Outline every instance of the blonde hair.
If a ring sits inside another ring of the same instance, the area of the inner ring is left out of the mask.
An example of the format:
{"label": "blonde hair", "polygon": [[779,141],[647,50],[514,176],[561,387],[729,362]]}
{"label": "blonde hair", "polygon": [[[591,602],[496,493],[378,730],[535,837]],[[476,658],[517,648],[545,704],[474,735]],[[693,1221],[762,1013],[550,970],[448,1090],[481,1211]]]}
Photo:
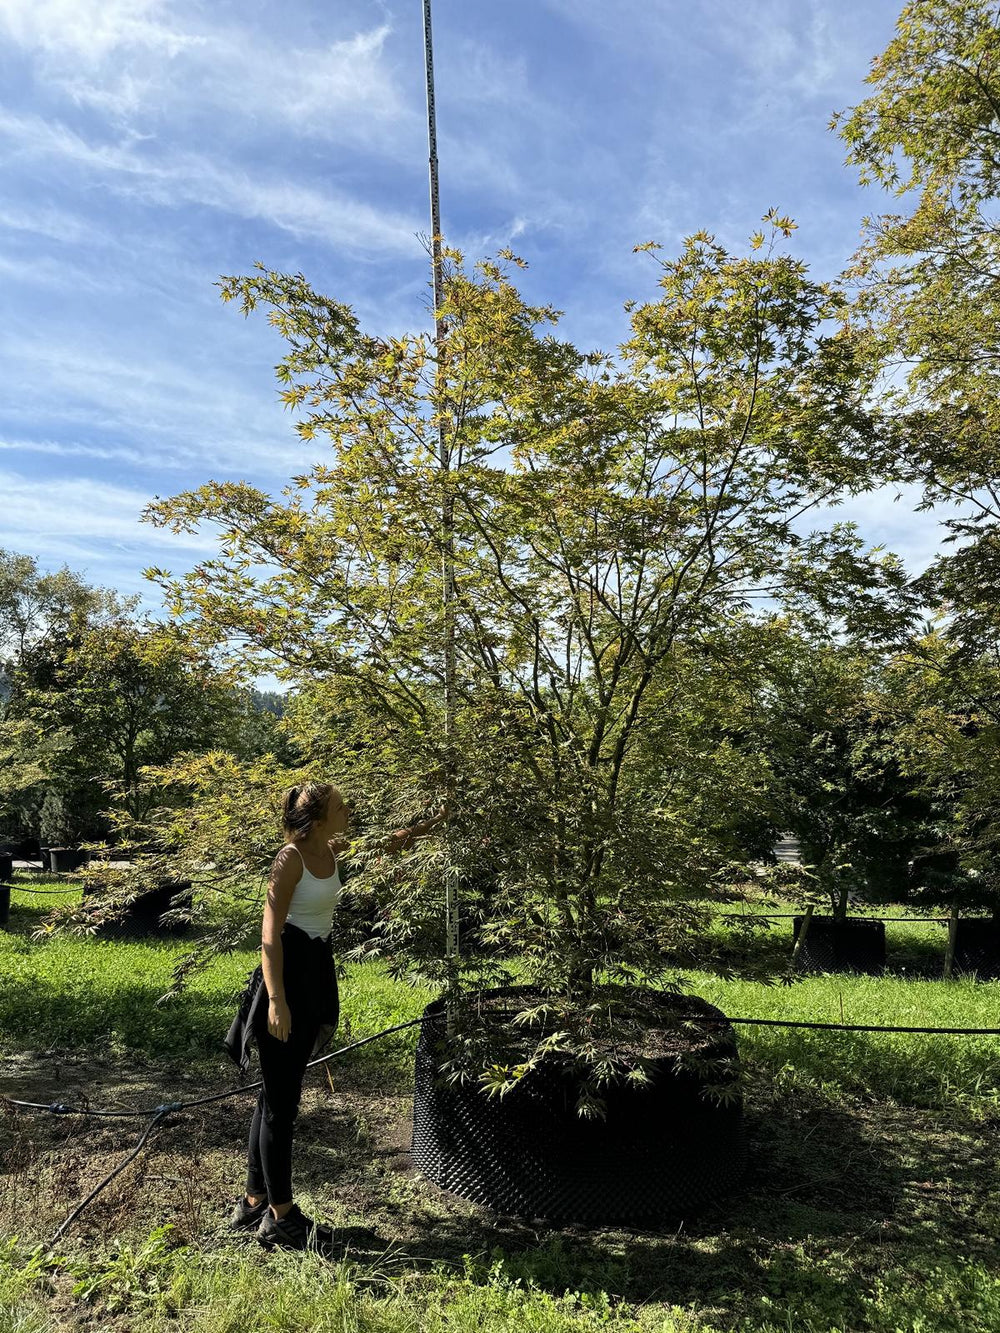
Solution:
{"label": "blonde hair", "polygon": [[308,836],[313,824],[326,814],[330,800],[337,788],[328,783],[307,782],[287,789],[282,804],[282,821],[286,842],[302,841]]}

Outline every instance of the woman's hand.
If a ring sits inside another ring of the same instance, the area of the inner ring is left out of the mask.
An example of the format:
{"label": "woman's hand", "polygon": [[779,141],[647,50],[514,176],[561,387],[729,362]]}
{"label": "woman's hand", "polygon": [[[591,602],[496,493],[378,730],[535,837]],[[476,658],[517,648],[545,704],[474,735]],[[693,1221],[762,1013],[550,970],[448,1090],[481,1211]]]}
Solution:
{"label": "woman's hand", "polygon": [[268,1030],[271,1035],[281,1041],[287,1041],[291,1028],[291,1016],[287,1003],[284,999],[270,998],[268,1008]]}

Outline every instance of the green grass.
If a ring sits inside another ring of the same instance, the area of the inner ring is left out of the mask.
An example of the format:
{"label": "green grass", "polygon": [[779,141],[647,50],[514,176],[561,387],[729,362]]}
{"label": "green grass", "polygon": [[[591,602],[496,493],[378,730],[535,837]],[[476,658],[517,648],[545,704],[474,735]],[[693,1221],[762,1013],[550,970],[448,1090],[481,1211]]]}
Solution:
{"label": "green grass", "polygon": [[48,1297],[61,1288],[104,1329],[133,1329],[140,1318],[147,1333],[242,1333],[247,1327],[270,1333],[584,1333],[590,1330],[613,1330],[617,1333],[709,1333],[722,1327],[738,1333],[986,1333],[1000,1327],[1000,1276],[983,1266],[942,1258],[896,1282],[887,1274],[852,1302],[852,1313],[844,1319],[844,1290],[851,1281],[846,1256],[811,1265],[800,1246],[777,1258],[770,1268],[768,1286],[753,1316],[720,1326],[712,1310],[685,1309],[666,1299],[635,1307],[603,1292],[560,1287],[558,1261],[541,1280],[529,1271],[532,1265],[489,1256],[466,1256],[461,1271],[400,1272],[398,1260],[389,1255],[380,1270],[362,1269],[348,1262],[336,1264],[306,1255],[204,1255],[183,1246],[174,1248],[161,1229],[136,1248],[124,1247],[105,1259],[41,1266],[15,1239],[0,1250],[0,1332],[5,1333],[49,1333],[71,1326],[47,1313]]}
{"label": "green grass", "polygon": [[[141,1206],[120,1228],[82,1240],[74,1232],[54,1255],[41,1255],[29,1215],[19,1238],[0,1243],[0,1333],[58,1333],[77,1328],[126,1333],[229,1332],[239,1329],[387,1333],[434,1330],[542,1333],[597,1329],[652,1333],[993,1333],[1000,1328],[1000,1212],[995,1143],[1000,1121],[1000,1039],[850,1034],[739,1028],[754,1165],[744,1191],[677,1229],[646,1233],[517,1226],[435,1203],[417,1183],[376,1182],[383,1212],[370,1222],[382,1237],[398,1221],[398,1235],[349,1263],[249,1251],[200,1228],[148,1227]],[[254,945],[216,962],[170,1005],[156,1004],[189,941],[100,942],[77,938],[30,939],[42,909],[15,893],[10,930],[0,932],[0,1055],[57,1050],[112,1052],[120,1062],[191,1063],[218,1088],[233,1083],[233,1068],[219,1048],[239,991],[258,956]],[[926,979],[944,951],[942,928],[901,922],[889,926],[891,975],[809,977],[772,988],[689,971],[688,986],[732,1015],[929,1026],[1000,1026],[1000,984]],[[342,982],[344,1036],[359,1037],[419,1014],[430,992],[391,981],[382,965],[349,966]],[[334,1067],[339,1090],[404,1095],[412,1075],[412,1031],[364,1047]],[[321,1144],[331,1175],[327,1207],[342,1194],[349,1223],[377,1196],[370,1182],[352,1196],[357,1163],[367,1159],[361,1114],[355,1158]],[[61,1215],[130,1148],[134,1136],[115,1127],[89,1175],[74,1175],[72,1140],[53,1140],[49,1157],[71,1173]],[[779,921],[753,944],[779,960],[788,955],[791,922]],[[198,1135],[197,1118],[190,1112],[173,1135]],[[79,1150],[97,1152],[102,1142],[90,1129]],[[160,1139],[160,1170],[178,1169]],[[0,1152],[0,1192],[10,1170]],[[195,1153],[194,1174],[209,1169]]]}

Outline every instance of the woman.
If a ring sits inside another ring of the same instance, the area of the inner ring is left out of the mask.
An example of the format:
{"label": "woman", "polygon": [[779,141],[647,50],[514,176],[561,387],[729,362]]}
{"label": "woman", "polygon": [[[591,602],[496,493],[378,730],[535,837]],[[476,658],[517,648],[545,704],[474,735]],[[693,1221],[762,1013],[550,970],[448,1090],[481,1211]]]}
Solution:
{"label": "woman", "polygon": [[[241,1230],[255,1227],[263,1245],[297,1249],[327,1247],[333,1234],[307,1217],[293,1200],[291,1180],[292,1137],[306,1064],[324,1048],[338,1027],[339,1000],[332,946],[332,921],[342,890],[337,853],[346,849],[349,812],[341,793],[330,784],[308,783],[289,789],[284,798],[282,820],[286,839],[272,866],[263,918],[261,963],[251,979],[225,1043],[230,1054],[244,1070],[248,1067],[250,1038],[257,1042],[263,1081],[249,1134],[246,1194],[234,1207],[230,1225]],[[389,852],[408,849],[416,839],[426,836],[446,816],[444,806],[436,817],[392,834],[384,845]]]}

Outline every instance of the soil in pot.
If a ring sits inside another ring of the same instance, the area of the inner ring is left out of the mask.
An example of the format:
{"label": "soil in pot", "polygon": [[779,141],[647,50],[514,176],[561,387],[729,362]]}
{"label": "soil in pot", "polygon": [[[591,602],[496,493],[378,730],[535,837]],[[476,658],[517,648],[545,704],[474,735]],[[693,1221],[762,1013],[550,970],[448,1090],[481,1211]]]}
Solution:
{"label": "soil in pot", "polygon": [[[797,970],[812,972],[845,972],[880,973],[886,969],[886,936],[884,922],[853,918],[841,920],[813,915],[797,963]],[[793,920],[793,945],[797,941],[804,917],[796,916]]]}
{"label": "soil in pot", "polygon": [[[746,1153],[735,1038],[723,1014],[698,998],[648,992],[630,992],[648,1016],[627,1034],[620,1023],[594,1025],[593,1049],[623,1070],[641,1058],[651,1081],[642,1085],[621,1076],[599,1090],[607,1108],[604,1119],[580,1118],[576,1109],[581,1074],[557,1054],[547,1056],[502,1097],[487,1097],[476,1082],[447,1084],[440,1075],[448,1051],[443,999],[427,1007],[416,1054],[412,1155],[415,1165],[432,1181],[462,1197],[515,1216],[598,1225],[658,1226],[693,1212],[730,1191],[744,1174]],[[502,1036],[500,1062],[518,1064],[546,1031],[545,1025],[516,1030],[509,1016],[542,1000],[539,993],[523,986],[475,993],[477,1018]],[[706,1096],[708,1085],[727,1085],[731,1096],[726,1102]],[[623,998],[624,988],[599,988],[610,1001]]]}

